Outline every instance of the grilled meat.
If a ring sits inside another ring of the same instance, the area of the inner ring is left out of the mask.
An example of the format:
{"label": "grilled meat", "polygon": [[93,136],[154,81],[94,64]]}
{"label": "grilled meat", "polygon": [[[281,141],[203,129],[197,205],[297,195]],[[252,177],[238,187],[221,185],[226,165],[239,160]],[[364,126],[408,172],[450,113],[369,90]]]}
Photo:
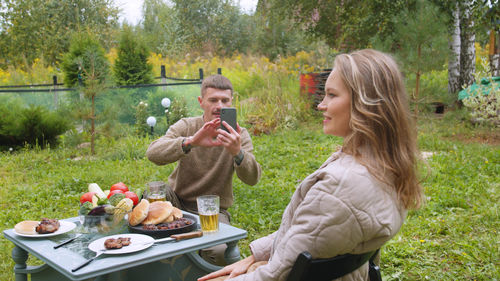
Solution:
{"label": "grilled meat", "polygon": [[125,246],[127,246],[131,244],[130,238],[118,237],[120,238],[113,239],[115,238],[106,239],[104,243],[105,248],[108,249],[119,249]]}
{"label": "grilled meat", "polygon": [[43,218],[39,224],[35,229],[37,233],[41,234],[45,234],[52,233],[58,230],[60,226],[60,224],[58,220],[56,219],[51,219]]}

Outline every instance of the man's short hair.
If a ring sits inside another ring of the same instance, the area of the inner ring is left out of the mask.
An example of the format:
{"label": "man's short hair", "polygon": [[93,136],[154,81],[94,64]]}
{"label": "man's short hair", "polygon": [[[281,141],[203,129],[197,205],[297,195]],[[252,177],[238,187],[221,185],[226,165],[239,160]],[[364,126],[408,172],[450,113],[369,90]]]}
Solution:
{"label": "man's short hair", "polygon": [[205,93],[207,88],[212,88],[220,90],[230,90],[231,92],[231,97],[233,94],[233,86],[229,79],[219,74],[215,74],[217,75],[212,75],[205,78],[203,80],[201,87],[201,96],[203,97]]}

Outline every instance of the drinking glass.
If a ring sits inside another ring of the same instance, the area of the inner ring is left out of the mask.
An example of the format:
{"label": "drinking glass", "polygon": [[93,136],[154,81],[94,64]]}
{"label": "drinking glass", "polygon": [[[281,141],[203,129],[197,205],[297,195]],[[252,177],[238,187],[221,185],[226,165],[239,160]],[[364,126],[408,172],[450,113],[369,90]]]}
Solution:
{"label": "drinking glass", "polygon": [[148,183],[148,187],[147,200],[151,203],[157,201],[166,201],[166,183],[162,181],[153,181],[155,182],[150,182]]}
{"label": "drinking glass", "polygon": [[200,222],[203,233],[212,232],[217,232],[219,228],[219,214],[220,200],[219,196],[215,195],[206,195],[204,196],[197,197],[197,205]]}

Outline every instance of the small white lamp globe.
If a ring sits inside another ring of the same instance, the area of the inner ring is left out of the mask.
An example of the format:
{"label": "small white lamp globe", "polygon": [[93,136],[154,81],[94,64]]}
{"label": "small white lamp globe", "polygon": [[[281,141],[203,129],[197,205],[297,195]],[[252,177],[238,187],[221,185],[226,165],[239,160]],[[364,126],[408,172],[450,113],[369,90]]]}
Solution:
{"label": "small white lamp globe", "polygon": [[161,101],[162,106],[167,109],[169,108],[171,104],[171,100],[168,98],[163,98]]}
{"label": "small white lamp globe", "polygon": [[146,121],[147,123],[150,127],[154,127],[156,124],[156,118],[152,116],[151,116],[149,117],[148,117]]}

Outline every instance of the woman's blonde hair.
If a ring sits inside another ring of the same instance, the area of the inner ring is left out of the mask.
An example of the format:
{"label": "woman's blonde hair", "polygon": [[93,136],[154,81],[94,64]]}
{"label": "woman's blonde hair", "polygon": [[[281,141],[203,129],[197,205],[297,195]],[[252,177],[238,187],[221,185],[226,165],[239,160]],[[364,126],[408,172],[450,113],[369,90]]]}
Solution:
{"label": "woman's blonde hair", "polygon": [[366,49],[347,54],[342,54],[337,56],[334,63],[334,70],[340,77],[351,93],[351,118],[350,123],[351,133],[344,139],[343,151],[352,155],[365,166],[373,176],[395,188],[402,204],[407,208],[419,208],[422,202],[422,193],[417,171],[418,151],[416,141],[416,131],[410,111],[402,76],[394,59],[390,55],[374,50]]}

